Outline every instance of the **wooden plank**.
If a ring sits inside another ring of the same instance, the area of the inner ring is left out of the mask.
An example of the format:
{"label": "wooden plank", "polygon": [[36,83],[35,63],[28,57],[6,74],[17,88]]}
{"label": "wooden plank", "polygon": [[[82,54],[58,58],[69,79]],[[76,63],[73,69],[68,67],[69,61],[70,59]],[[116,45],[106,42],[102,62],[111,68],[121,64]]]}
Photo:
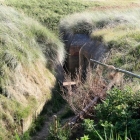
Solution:
{"label": "wooden plank", "polygon": [[63,86],[67,86],[76,85],[76,82],[63,82]]}

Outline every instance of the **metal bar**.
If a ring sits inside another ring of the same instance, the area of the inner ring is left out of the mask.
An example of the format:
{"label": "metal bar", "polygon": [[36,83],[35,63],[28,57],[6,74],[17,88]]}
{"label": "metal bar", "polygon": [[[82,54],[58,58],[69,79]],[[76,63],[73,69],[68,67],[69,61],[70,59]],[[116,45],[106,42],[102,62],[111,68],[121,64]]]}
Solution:
{"label": "metal bar", "polygon": [[[113,69],[116,70],[116,71],[124,73],[130,75],[139,79],[140,79],[140,75],[135,74],[129,71],[124,70],[122,69],[117,68]],[[101,62],[91,59],[89,60],[91,61],[98,64],[103,66],[108,67],[109,65],[101,63]]]}

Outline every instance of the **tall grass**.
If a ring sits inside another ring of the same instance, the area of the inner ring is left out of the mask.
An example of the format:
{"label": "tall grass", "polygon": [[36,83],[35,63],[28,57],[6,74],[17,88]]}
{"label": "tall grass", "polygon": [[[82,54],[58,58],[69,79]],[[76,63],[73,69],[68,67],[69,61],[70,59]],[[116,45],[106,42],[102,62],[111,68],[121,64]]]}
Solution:
{"label": "tall grass", "polygon": [[51,98],[51,88],[55,85],[55,80],[54,76],[52,72],[55,66],[63,62],[65,56],[65,52],[62,44],[56,36],[38,22],[32,19],[27,17],[23,14],[21,14],[12,8],[5,6],[0,6],[0,131],[0,137],[7,140],[9,139],[13,139],[15,133],[22,133],[21,123],[21,119],[25,120],[29,116],[37,116],[36,111],[40,104],[47,101]]}
{"label": "tall grass", "polygon": [[[35,60],[37,58],[42,56],[40,55],[42,51],[45,53],[46,57],[46,61],[53,59],[54,60],[56,56],[60,62],[62,62],[64,58],[65,52],[64,54],[63,44],[58,40],[56,36],[55,36],[47,29],[31,19],[27,18],[22,15],[19,14],[11,8],[10,7],[7,11],[7,8],[1,6],[0,13],[1,11],[1,35],[1,45],[4,46],[2,51],[6,51],[7,47],[10,53],[16,55],[17,59],[18,61],[23,62],[27,62],[27,58],[29,63],[30,60],[31,62]],[[3,57],[8,55],[8,52],[5,52]],[[57,55],[59,55],[59,53],[60,54],[59,58]],[[8,56],[11,57],[13,56]],[[5,31],[5,35],[4,33]],[[48,51],[48,55],[47,53]]]}

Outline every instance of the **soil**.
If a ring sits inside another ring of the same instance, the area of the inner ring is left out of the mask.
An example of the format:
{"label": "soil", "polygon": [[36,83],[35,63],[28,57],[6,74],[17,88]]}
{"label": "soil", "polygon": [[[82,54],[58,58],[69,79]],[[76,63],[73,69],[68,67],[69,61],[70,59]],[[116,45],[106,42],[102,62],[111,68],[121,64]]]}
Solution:
{"label": "soil", "polygon": [[53,116],[55,115],[59,117],[59,116],[63,114],[65,110],[65,108],[64,106],[61,110],[49,117],[46,113],[46,118],[47,118],[44,122],[44,124],[41,130],[36,133],[37,134],[30,139],[33,140],[46,140],[46,138],[47,138],[49,134],[49,128],[51,123],[52,125],[53,120]]}
{"label": "soil", "polygon": [[90,8],[89,7],[88,11],[94,10],[93,11],[99,10],[100,11],[106,10],[119,9],[119,10],[122,9],[126,9],[139,8],[140,6],[140,4],[136,3],[132,3],[134,2],[130,3],[129,5],[118,5],[106,6],[102,6]]}

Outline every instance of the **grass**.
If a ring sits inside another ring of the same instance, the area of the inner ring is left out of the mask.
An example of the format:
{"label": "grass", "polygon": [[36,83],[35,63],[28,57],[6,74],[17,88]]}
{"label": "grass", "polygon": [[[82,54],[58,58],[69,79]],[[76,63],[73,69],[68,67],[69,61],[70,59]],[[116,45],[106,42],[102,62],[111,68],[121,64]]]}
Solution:
{"label": "grass", "polygon": [[[5,96],[0,95],[0,112],[1,110],[0,117],[0,121],[1,125],[0,130],[1,128],[0,135],[2,139],[13,139],[12,134],[13,136],[16,131],[16,130],[19,126],[18,125],[22,116],[23,119],[23,117],[27,117],[27,116],[29,113],[27,109],[28,108],[23,108],[25,107],[21,105],[18,101],[14,100],[8,100],[10,99],[3,97]],[[27,111],[25,111],[26,109]]]}
{"label": "grass", "polygon": [[[92,10],[97,10],[103,7],[112,6],[117,6],[119,2],[112,1],[102,2],[100,1],[92,2],[68,0],[46,0],[42,1],[36,0],[26,0],[22,1],[14,0],[0,0],[0,95],[0,110],[1,108],[0,119],[0,135],[1,139],[12,139],[15,134],[22,131],[18,129],[20,119],[28,117],[39,105],[39,103],[51,98],[51,89],[54,85],[55,79],[51,72],[53,71],[54,66],[60,62],[62,63],[65,56],[65,52],[63,48],[63,45],[55,35],[50,32],[50,30],[54,31],[58,36],[58,23],[65,15],[85,10],[86,8],[91,13],[76,14],[75,18],[72,16],[61,21],[61,27],[67,30],[69,29],[77,33],[88,31],[86,25],[86,30],[80,30],[85,29],[83,25],[89,23],[88,29],[93,29],[93,33],[91,34],[91,38],[95,38],[99,36],[103,37],[104,42],[112,48],[116,55],[110,56],[109,63],[121,67],[138,72],[140,63],[135,59],[139,59],[139,31],[138,27],[139,21],[139,16],[136,10],[133,14],[130,12],[118,12],[119,17],[127,15],[126,18],[128,23],[124,21],[117,23],[117,16],[115,16],[110,11],[106,14],[101,10],[92,14]],[[138,0],[134,0],[130,1],[125,1],[121,2],[122,6],[129,6],[133,3],[138,3]],[[131,29],[135,30],[132,32],[127,33]],[[33,17],[33,19],[25,17],[27,16]],[[42,26],[39,22],[40,22],[47,27]],[[126,57],[122,59],[123,55],[127,55]],[[125,51],[121,46],[126,47]],[[13,119],[16,117],[17,122]],[[12,8],[9,7],[14,7],[17,11]],[[117,38],[112,38],[113,35]]]}
{"label": "grass", "polygon": [[126,0],[122,1],[120,0],[116,2],[115,0],[100,1],[100,0],[95,1],[85,0],[46,0],[42,1],[36,0],[29,0],[31,1],[26,0],[22,1],[14,0],[1,0],[0,2],[1,4],[10,6],[15,8],[21,12],[23,12],[27,15],[39,21],[44,25],[50,29],[58,33],[58,26],[60,19],[61,19],[66,15],[71,14],[76,12],[80,12],[85,10],[87,11],[91,11],[98,10],[110,7],[116,8],[119,7],[119,9],[122,5],[122,7],[126,6],[126,8],[132,5],[132,4],[135,5],[139,4],[139,1],[137,0]]}
{"label": "grass", "polygon": [[[30,18],[27,18],[23,13],[39,21],[44,25],[53,31],[57,32],[57,26],[60,19],[66,14],[71,13],[85,9],[89,5],[73,1],[74,2],[63,0],[65,1],[40,1],[36,0],[28,1],[17,1],[7,0],[3,1],[0,1],[1,4],[0,9],[0,48],[0,92],[2,97],[0,103],[6,99],[6,103],[4,106],[0,106],[2,111],[0,112],[5,119],[0,118],[2,126],[1,129],[2,130],[0,136],[4,139],[13,139],[14,135],[21,132],[18,125],[20,120],[25,118],[35,111],[40,102],[44,102],[44,100],[49,100],[51,97],[51,89],[54,84],[55,80],[54,76],[50,73],[49,69],[53,71],[54,66],[58,64],[63,62],[65,56],[65,52],[62,44],[57,37],[46,28],[36,21]],[[13,7],[18,10],[21,14],[20,13],[9,7]],[[6,120],[9,127],[5,127]],[[12,106],[7,106],[11,101]],[[5,112],[10,112],[10,114],[5,114]],[[14,116],[17,119],[14,122]],[[16,133],[15,132],[16,129],[18,129]],[[6,133],[10,133],[7,136]]]}
{"label": "grass", "polygon": [[34,18],[41,22],[44,26],[48,27],[49,29],[54,31],[58,33],[58,28],[59,20],[65,16],[63,15],[68,15],[68,14],[77,12],[85,10],[88,7],[90,7],[90,4],[88,3],[83,2],[78,0],[77,1],[73,0],[46,0],[42,1],[38,0],[29,0],[31,1],[26,0],[22,1],[14,0],[7,0],[3,2],[3,3],[9,6],[10,6],[14,7],[20,11],[21,11],[25,13],[29,16]]}
{"label": "grass", "polygon": [[96,1],[80,0],[46,0],[42,1],[38,0],[29,0],[31,1],[26,0],[22,1],[14,0],[5,0],[1,2],[2,4],[16,8],[18,11],[23,12],[30,17],[31,17],[38,20],[40,22],[45,26],[51,30],[57,33],[58,36],[58,25],[61,18],[62,20],[64,16],[67,15],[86,10],[87,11],[91,11],[95,9],[99,10],[101,8],[112,7],[116,6],[116,7],[121,5],[122,6],[128,6],[128,7],[133,4],[139,4],[139,1],[137,0],[126,0],[122,1],[120,0],[116,2],[115,0],[102,1],[98,0]]}
{"label": "grass", "polygon": [[36,21],[32,19],[27,17],[23,14],[21,14],[12,8],[5,6],[0,6],[0,111],[0,128],[1,130],[0,135],[2,139],[12,139],[16,133],[19,134],[22,132],[20,121],[25,119],[30,115],[35,117],[35,112],[41,103],[45,102],[51,99],[51,90],[55,84],[55,79],[53,71],[55,65],[59,64],[63,62],[65,56],[65,52],[63,47],[63,43],[51,32],[46,28]]}
{"label": "grass", "polygon": [[[106,10],[108,11],[99,11],[78,13],[68,16],[61,20],[60,25],[60,30],[64,32],[79,33],[85,33],[85,34],[89,33],[90,37],[93,39],[102,39],[103,43],[104,43],[109,47],[112,52],[108,60],[107,61],[108,64],[112,64],[116,66],[121,68],[139,73],[140,64],[136,60],[139,59],[139,44],[140,38],[139,25],[140,21],[139,14],[140,9],[138,8],[134,8],[136,9],[124,9],[119,11],[113,10],[115,11]],[[87,28],[87,24],[89,28]]]}

